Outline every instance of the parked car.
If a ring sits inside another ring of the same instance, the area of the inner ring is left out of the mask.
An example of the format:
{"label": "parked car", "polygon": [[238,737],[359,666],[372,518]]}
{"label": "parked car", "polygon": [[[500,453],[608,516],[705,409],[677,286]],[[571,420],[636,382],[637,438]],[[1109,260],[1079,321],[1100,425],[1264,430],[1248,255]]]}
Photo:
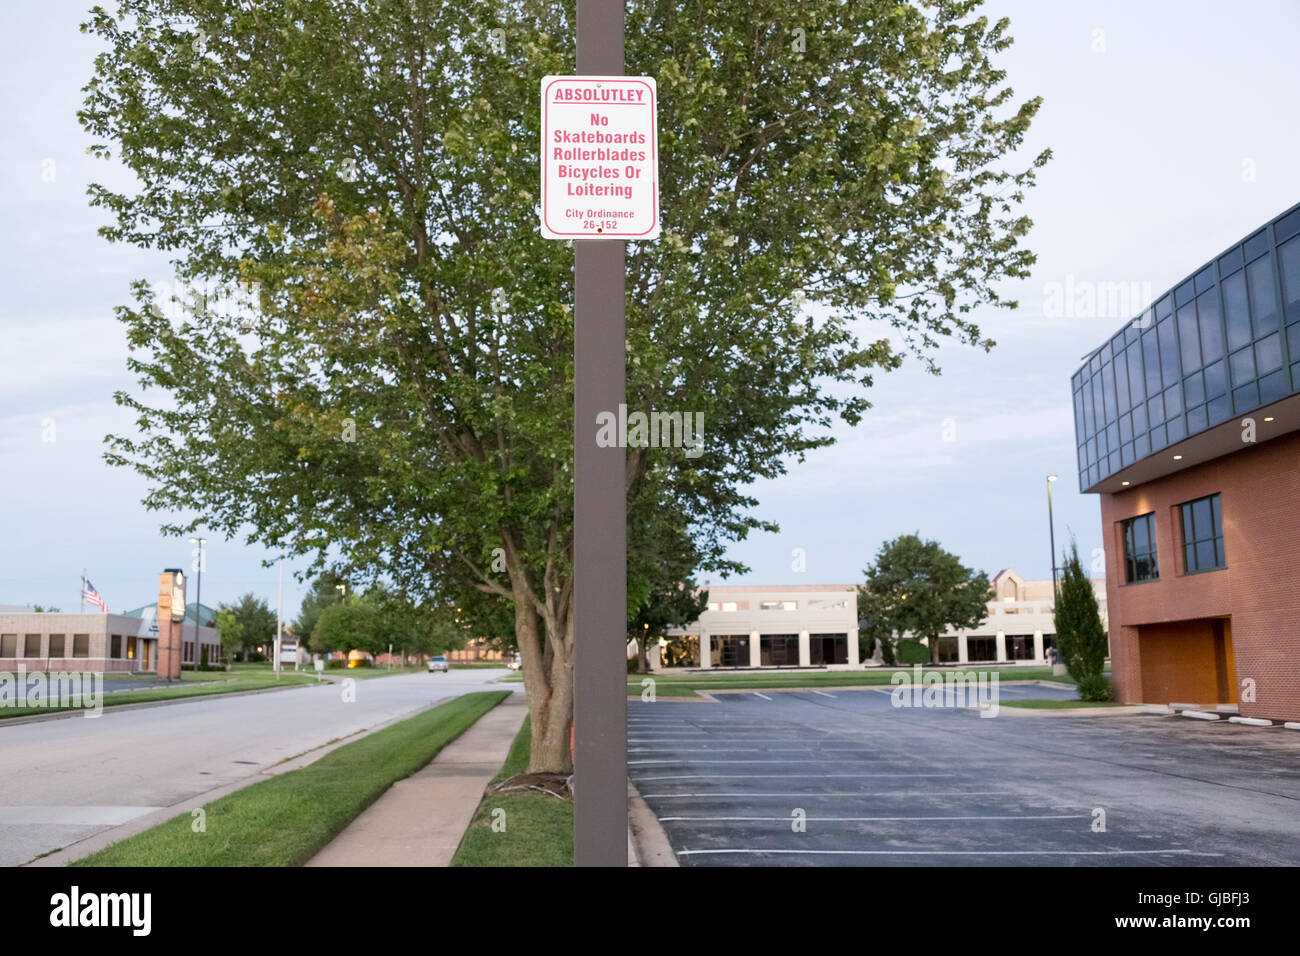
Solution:
{"label": "parked car", "polygon": [[516,653],[507,666],[512,670],[517,670],[521,669],[522,663],[521,653]]}
{"label": "parked car", "polygon": [[430,657],[428,664],[428,672],[432,673],[439,671],[446,673],[449,672],[449,665],[445,656],[439,655]]}

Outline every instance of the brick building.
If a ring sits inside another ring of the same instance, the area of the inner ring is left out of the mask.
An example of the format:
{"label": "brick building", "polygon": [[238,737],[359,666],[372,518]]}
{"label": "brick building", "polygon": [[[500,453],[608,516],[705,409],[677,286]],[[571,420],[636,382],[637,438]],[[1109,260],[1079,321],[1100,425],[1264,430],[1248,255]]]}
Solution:
{"label": "brick building", "polygon": [[1072,378],[1081,490],[1100,495],[1114,682],[1120,699],[1128,702],[1236,704],[1243,716],[1300,721],[1300,209],[1297,205],[1199,268],[1087,358]]}

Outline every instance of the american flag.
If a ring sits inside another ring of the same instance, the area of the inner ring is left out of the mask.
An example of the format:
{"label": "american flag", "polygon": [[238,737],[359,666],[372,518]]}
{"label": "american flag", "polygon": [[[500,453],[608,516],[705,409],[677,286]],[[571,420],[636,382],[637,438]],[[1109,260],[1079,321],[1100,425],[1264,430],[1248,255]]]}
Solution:
{"label": "american flag", "polygon": [[83,577],[82,596],[82,600],[92,605],[100,608],[103,613],[108,613],[109,609],[102,598],[88,578]]}

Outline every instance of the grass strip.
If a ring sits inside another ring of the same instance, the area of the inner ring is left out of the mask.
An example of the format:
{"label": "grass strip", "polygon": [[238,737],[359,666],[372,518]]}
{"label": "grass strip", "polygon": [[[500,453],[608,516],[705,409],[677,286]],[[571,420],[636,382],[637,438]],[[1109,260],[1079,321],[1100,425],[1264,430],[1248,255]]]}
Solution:
{"label": "grass strip", "polygon": [[[284,673],[278,683],[273,675],[249,674],[229,674],[214,672],[193,677],[183,676],[182,683],[171,686],[107,692],[102,695],[103,707],[108,708],[128,704],[197,697],[316,683],[315,677],[301,674]],[[0,719],[31,716],[86,709],[82,707],[55,706],[0,707]]]}
{"label": "grass strip", "polygon": [[[562,799],[531,791],[486,794],[451,861],[452,866],[484,867],[505,866],[573,866],[573,804],[571,799]],[[527,770],[531,741],[530,718],[526,717],[493,784]],[[500,832],[492,830],[494,821],[504,819],[505,830]],[[496,812],[504,809],[504,818]]]}
{"label": "grass strip", "polygon": [[344,745],[303,768],[275,776],[215,800],[203,807],[205,829],[196,833],[192,827],[198,821],[187,812],[71,864],[77,866],[296,866],[310,859],[396,781],[404,779],[430,762],[438,752],[509,695],[506,691],[469,693]]}
{"label": "grass strip", "polygon": [[1074,700],[1046,699],[1023,699],[1019,700],[1005,700],[999,701],[999,707],[1013,707],[1025,709],[1065,709],[1111,707],[1125,706],[1121,703]]}
{"label": "grass strip", "polygon": [[[891,685],[894,673],[902,673],[910,685],[914,675],[911,668],[877,668],[867,671],[766,672],[756,671],[712,674],[675,674],[663,676],[628,674],[627,688],[629,697],[638,697],[644,692],[640,682],[647,677],[655,679],[655,697],[695,697],[698,690],[757,689],[793,689],[832,686],[846,687]],[[1000,681],[1051,681],[1067,687],[1075,683],[1066,676],[1054,677],[1049,668],[983,668],[991,673],[997,673]],[[954,669],[926,669],[922,673],[936,673],[942,677]],[[976,663],[959,669],[970,671],[980,669]]]}

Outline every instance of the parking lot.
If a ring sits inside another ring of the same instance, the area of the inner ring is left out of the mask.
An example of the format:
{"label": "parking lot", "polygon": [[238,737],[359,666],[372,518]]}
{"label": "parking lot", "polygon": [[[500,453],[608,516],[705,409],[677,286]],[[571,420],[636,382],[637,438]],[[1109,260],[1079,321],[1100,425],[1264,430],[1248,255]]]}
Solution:
{"label": "parking lot", "polygon": [[[1075,717],[1004,708],[992,719],[965,708],[894,708],[887,689],[717,694],[717,702],[629,701],[629,774],[665,829],[681,865],[1175,866],[1300,863],[1300,733],[1158,716]],[[1059,697],[1063,692],[1036,686],[1002,686],[1001,699]]]}

